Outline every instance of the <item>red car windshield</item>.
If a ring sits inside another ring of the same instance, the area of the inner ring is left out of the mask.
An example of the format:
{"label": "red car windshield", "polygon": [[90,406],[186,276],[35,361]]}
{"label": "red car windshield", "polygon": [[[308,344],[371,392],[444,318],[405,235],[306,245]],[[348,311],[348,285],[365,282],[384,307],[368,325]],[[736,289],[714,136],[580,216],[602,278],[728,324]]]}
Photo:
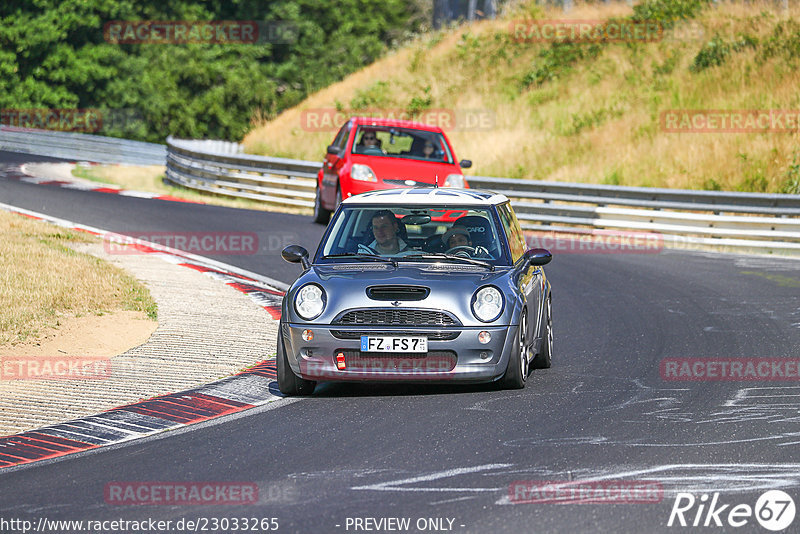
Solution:
{"label": "red car windshield", "polygon": [[385,126],[359,126],[357,131],[351,153],[374,156],[401,158],[452,164],[453,158],[442,134],[423,130]]}

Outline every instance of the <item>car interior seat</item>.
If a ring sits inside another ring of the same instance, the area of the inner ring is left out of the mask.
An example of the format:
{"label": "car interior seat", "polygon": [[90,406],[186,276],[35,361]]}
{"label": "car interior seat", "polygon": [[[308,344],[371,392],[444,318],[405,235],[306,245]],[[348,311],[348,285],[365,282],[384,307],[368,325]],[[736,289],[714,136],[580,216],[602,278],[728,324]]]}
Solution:
{"label": "car interior seat", "polygon": [[443,234],[434,234],[427,237],[423,245],[423,250],[433,253],[442,253],[446,251],[447,247],[442,240]]}
{"label": "car interior seat", "polygon": [[456,220],[452,226],[462,226],[469,232],[471,241],[474,247],[481,246],[486,248],[493,257],[498,258],[500,254],[500,251],[495,237],[492,232],[492,226],[489,220],[483,216],[475,215],[466,215]]}
{"label": "car interior seat", "polygon": [[402,155],[410,155],[416,157],[423,157],[423,149],[425,144],[425,140],[415,136],[408,151],[404,151]]}

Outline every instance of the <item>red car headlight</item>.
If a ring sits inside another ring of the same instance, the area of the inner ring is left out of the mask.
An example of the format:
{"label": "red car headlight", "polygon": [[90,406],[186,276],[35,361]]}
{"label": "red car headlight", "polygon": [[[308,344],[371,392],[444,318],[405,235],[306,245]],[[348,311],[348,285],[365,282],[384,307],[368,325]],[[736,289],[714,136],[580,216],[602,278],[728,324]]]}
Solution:
{"label": "red car headlight", "polygon": [[464,188],[465,182],[464,176],[461,174],[451,174],[447,176],[447,177],[444,183],[444,187]]}
{"label": "red car headlight", "polygon": [[369,166],[361,164],[353,164],[351,171],[351,175],[352,179],[360,181],[371,182],[377,182],[377,178],[375,174]]}

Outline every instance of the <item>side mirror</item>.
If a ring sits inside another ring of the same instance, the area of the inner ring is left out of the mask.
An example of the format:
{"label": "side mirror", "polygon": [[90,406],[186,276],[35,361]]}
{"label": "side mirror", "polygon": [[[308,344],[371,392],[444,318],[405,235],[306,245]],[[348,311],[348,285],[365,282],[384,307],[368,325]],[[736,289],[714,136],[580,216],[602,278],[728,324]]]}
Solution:
{"label": "side mirror", "polygon": [[536,248],[527,250],[524,256],[526,261],[531,265],[542,266],[550,262],[552,258],[551,254],[548,250],[539,248]]}
{"label": "side mirror", "polygon": [[327,154],[331,155],[335,155],[338,156],[340,152],[338,147],[334,145],[329,145],[327,148]]}
{"label": "side mirror", "polygon": [[284,260],[291,263],[301,263],[304,269],[308,269],[310,267],[308,251],[303,247],[299,245],[289,245],[282,250],[281,255]]}
{"label": "side mirror", "polygon": [[464,159],[459,162],[459,166],[462,168],[469,168],[472,166],[472,162],[473,161]]}

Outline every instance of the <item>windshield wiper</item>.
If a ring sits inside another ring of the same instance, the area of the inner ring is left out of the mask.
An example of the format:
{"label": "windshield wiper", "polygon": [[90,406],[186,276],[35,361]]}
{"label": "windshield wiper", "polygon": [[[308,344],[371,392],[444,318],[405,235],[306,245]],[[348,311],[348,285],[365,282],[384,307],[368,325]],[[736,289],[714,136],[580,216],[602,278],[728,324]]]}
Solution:
{"label": "windshield wiper", "polygon": [[327,255],[322,256],[322,259],[335,258],[350,258],[366,260],[382,261],[390,263],[395,267],[397,267],[397,263],[396,259],[385,257],[379,255],[360,253],[341,253],[337,254]]}
{"label": "windshield wiper", "polygon": [[401,259],[411,258],[430,259],[440,259],[444,258],[450,260],[461,261],[489,268],[491,271],[495,271],[494,265],[488,262],[450,254],[440,253],[429,253],[427,254],[415,254],[401,257]]}

